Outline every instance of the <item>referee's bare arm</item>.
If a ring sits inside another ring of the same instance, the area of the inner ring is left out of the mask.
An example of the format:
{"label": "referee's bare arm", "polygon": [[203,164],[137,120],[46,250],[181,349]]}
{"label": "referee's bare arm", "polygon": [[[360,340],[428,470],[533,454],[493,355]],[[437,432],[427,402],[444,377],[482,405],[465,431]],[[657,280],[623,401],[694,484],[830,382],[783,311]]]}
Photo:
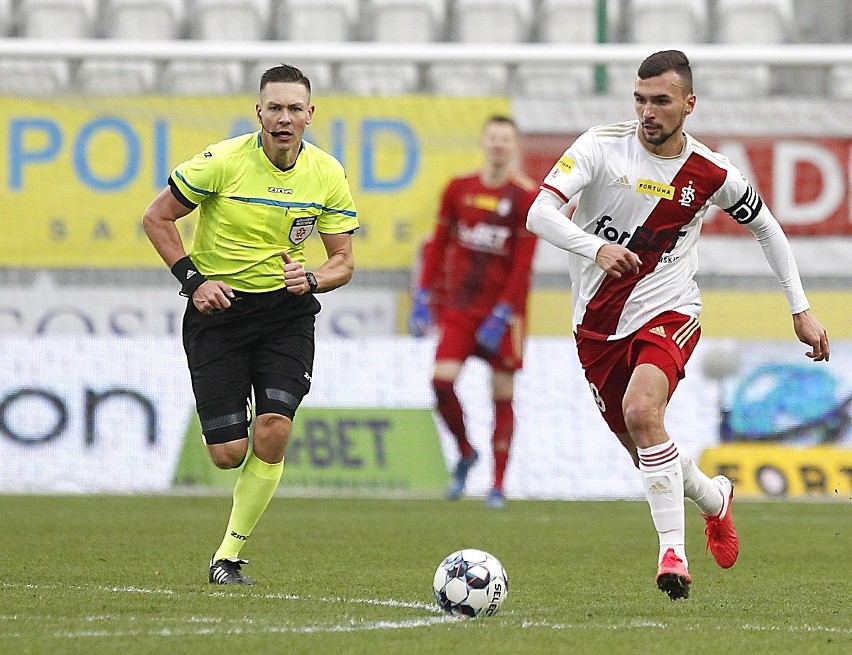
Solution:
{"label": "referee's bare arm", "polygon": [[[180,202],[172,192],[170,187],[165,187],[146,209],[143,216],[143,227],[150,241],[169,269],[173,270],[175,263],[187,256],[180,234],[175,224],[177,220],[189,214],[193,209]],[[233,292],[229,285],[221,281],[206,281],[191,292],[191,298],[196,308],[201,312],[208,315],[229,308],[233,297]]]}
{"label": "referee's bare arm", "polygon": [[176,262],[187,255],[175,222],[190,213],[192,209],[179,202],[169,187],[165,187],[152,202],[145,211],[143,217],[143,226],[147,236],[156,250],[167,266],[171,269]]}
{"label": "referee's bare arm", "polygon": [[354,258],[352,246],[352,236],[350,232],[336,234],[320,233],[328,259],[315,273],[318,285],[317,292],[325,292],[337,288],[346,284],[351,280],[354,269]]}

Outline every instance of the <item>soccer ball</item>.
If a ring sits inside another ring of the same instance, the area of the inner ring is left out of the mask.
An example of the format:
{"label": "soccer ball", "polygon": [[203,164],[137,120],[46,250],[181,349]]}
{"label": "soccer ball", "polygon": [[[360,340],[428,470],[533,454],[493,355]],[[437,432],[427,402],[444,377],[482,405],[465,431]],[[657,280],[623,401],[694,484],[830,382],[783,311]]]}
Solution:
{"label": "soccer ball", "polygon": [[509,584],[508,575],[499,561],[487,552],[475,549],[464,549],[452,553],[441,562],[435,573],[433,583],[434,596],[439,607],[449,615],[473,617],[494,615],[508,595]]}

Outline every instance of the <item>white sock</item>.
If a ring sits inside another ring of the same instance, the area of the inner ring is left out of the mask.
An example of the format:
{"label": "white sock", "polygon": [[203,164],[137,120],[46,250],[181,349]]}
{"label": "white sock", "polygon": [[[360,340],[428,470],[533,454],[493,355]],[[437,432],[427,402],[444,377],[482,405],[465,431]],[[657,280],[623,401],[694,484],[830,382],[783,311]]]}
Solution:
{"label": "white sock", "polygon": [[687,452],[679,448],[684,487],[684,495],[695,503],[703,513],[709,516],[717,516],[722,510],[724,499],[718,484],[701,471]]}
{"label": "white sock", "polygon": [[650,508],[652,519],[659,536],[659,561],[661,561],[664,553],[670,548],[674,549],[676,555],[687,565],[685,549],[685,519],[683,474],[681,468],[680,456],[676,445],[670,440],[664,443],[647,448],[638,448],[639,465],[646,497]]}

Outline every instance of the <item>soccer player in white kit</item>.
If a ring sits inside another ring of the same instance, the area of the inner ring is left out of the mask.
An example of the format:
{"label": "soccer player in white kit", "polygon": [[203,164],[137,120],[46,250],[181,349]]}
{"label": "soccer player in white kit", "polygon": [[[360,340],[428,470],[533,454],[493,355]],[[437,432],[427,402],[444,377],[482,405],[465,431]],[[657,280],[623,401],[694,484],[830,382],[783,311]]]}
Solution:
{"label": "soccer player in white kit", "polygon": [[[700,335],[700,294],[694,279],[697,267],[696,244],[704,215],[711,204],[716,205],[754,233],[787,298],[798,339],[812,348],[806,355],[816,361],[829,360],[829,341],[823,325],[810,311],[790,246],[777,220],[737,168],[683,131],[684,120],[695,108],[690,64],[683,52],[672,50],[651,55],[639,66],[634,95],[637,120],[590,128],[569,147],[546,177],[528,215],[527,229],[570,254],[569,268],[573,286],[573,325],[580,360],[596,401],[607,424],[630,453],[640,472],[660,545],[656,583],[672,600],[688,597],[691,581],[685,549],[684,495],[697,503],[706,521],[707,547],[721,568],[734,566],[740,545],[732,519],[733,484],[724,475],[709,479],[671,439],[664,428],[664,411]],[[560,210],[582,190],[577,207],[570,221]]]}

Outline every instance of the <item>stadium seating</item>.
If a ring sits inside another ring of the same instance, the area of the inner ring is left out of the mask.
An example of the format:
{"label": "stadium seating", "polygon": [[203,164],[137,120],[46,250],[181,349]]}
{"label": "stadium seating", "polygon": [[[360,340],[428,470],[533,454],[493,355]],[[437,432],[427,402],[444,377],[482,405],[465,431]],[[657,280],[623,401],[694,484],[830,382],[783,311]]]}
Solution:
{"label": "stadium seating", "polygon": [[369,0],[365,23],[370,26],[365,31],[367,36],[373,40],[381,42],[399,42],[418,43],[444,40],[446,36],[447,0]]}
{"label": "stadium seating", "polygon": [[852,100],[852,66],[837,65],[831,68],[828,78],[828,87],[830,95],[836,98],[847,100]]}
{"label": "stadium seating", "polygon": [[115,39],[140,40],[171,40],[181,38],[184,32],[185,7],[183,0],[104,0],[102,15],[103,33],[105,37]]}
{"label": "stadium seating", "polygon": [[18,21],[21,36],[32,38],[61,39],[85,38],[95,36],[97,31],[97,18],[98,0],[20,0]]}
{"label": "stadium seating", "polygon": [[516,43],[528,41],[531,33],[532,5],[531,0],[455,0],[454,28],[456,41],[478,43]]}
{"label": "stadium seating", "polygon": [[413,93],[420,87],[419,73],[416,65],[411,63],[389,63],[349,63],[343,64],[338,68],[337,83],[337,88],[347,93],[365,96],[386,96]]}
{"label": "stadium seating", "polygon": [[[597,0],[542,0],[537,16],[537,37],[540,42],[566,44],[588,44],[598,42]],[[594,92],[594,71],[592,65],[580,65],[574,66],[561,64],[532,63],[518,65],[514,73],[513,90],[522,97],[567,98]],[[616,1],[607,4],[608,12],[607,32],[611,34],[617,27],[620,6]]]}
{"label": "stadium seating", "polygon": [[359,13],[358,0],[283,0],[276,3],[277,9],[273,18],[273,37],[282,40],[320,42],[342,42],[355,39]]}
{"label": "stadium seating", "polygon": [[718,42],[725,43],[754,44],[766,44],[783,43],[793,35],[793,11],[792,0],[717,0]]}
{"label": "stadium seating", "polygon": [[701,43],[707,41],[707,3],[703,0],[632,0],[630,25],[632,29],[632,41],[639,43]]}
{"label": "stadium seating", "polygon": [[[829,93],[833,97],[845,100],[852,100],[852,65],[838,65],[831,67],[829,72],[827,84]],[[852,2],[847,2],[845,9],[845,16],[837,15],[833,16],[838,24],[845,24],[848,30],[848,36],[845,37],[845,42],[852,42]]]}
{"label": "stadium seating", "polygon": [[[598,41],[598,0],[0,0],[0,38],[153,40],[272,41],[328,43],[367,41],[398,43],[456,42],[490,44],[530,43],[589,44]],[[687,47],[691,43],[741,44],[827,43],[848,44],[852,41],[852,0],[608,0],[605,35],[609,42]],[[490,60],[486,65],[460,65],[456,62],[415,63],[400,61],[352,62],[305,60],[316,91],[374,95],[428,92],[451,95],[509,93],[524,97],[567,98],[596,93],[594,65],[538,62],[513,65]],[[218,89],[255,90],[256,78],[236,73],[252,67],[251,61],[201,74],[192,63],[184,74],[185,63],[156,64],[142,60],[139,66],[111,65],[90,61],[45,62],[35,66],[7,56],[3,89],[40,89],[40,94],[58,92],[68,86],[94,93],[144,92],[151,87],[151,70],[158,77],[153,88],[170,92],[172,80],[179,80],[177,88],[198,92],[205,86],[190,81],[199,73]],[[843,99],[852,95],[849,66],[705,65],[696,68],[696,93],[727,97],[755,97],[773,93],[811,95],[825,93]],[[631,94],[638,62],[607,66],[609,93],[618,97]]]}
{"label": "stadium seating", "polygon": [[163,89],[177,95],[221,95],[245,92],[245,83],[243,67],[237,62],[179,61],[170,61],[164,68],[161,84]]}
{"label": "stadium seating", "polygon": [[[446,14],[445,0],[370,0],[363,23],[372,26],[366,31],[374,41],[394,43],[400,42],[415,43],[430,42],[444,37]],[[384,62],[380,63],[345,63],[340,65],[337,76],[338,88],[347,93],[366,96],[375,95],[383,96],[412,93],[420,88],[420,73],[416,64],[403,62]]]}
{"label": "stadium seating", "polygon": [[189,22],[189,34],[191,38],[224,41],[255,41],[268,38],[271,19],[271,9],[270,0],[190,0],[191,18]]}
{"label": "stadium seating", "polygon": [[[730,44],[781,44],[791,39],[793,30],[793,15],[792,0],[717,0],[718,42]],[[706,66],[696,73],[697,87],[707,94],[725,97],[750,97],[766,95],[772,90],[772,79],[769,67],[762,65],[745,66]]]}
{"label": "stadium seating", "polygon": [[157,92],[158,74],[156,64],[152,61],[143,60],[123,61],[98,60],[84,60],[77,71],[75,78],[75,87],[88,94],[99,95],[136,95]]}
{"label": "stadium seating", "polygon": [[852,3],[835,0],[794,0],[794,19],[796,23],[798,40],[805,43],[848,43],[850,39],[850,29],[852,29]]}
{"label": "stadium seating", "polygon": [[[465,43],[497,44],[526,42],[531,38],[532,10],[531,0],[455,0],[454,13],[450,20],[452,26],[449,37]],[[427,88],[438,95],[457,96],[467,96],[505,94],[510,91],[508,67],[500,63],[473,64],[467,63],[436,63],[429,66]]]}
{"label": "stadium seating", "polygon": [[[536,18],[539,41],[549,43],[575,43],[582,44],[593,43],[597,41],[597,0],[542,0]],[[608,31],[612,31],[619,6],[617,2],[610,2],[608,6],[609,17]]]}
{"label": "stadium seating", "polygon": [[15,96],[30,96],[37,97],[58,95],[69,90],[70,86],[70,66],[68,61],[64,59],[19,59],[0,59],[0,93]]}
{"label": "stadium seating", "polygon": [[466,96],[479,96],[502,95],[509,92],[509,75],[506,67],[502,64],[439,63],[429,66],[427,87],[429,91],[438,95],[461,97]]}
{"label": "stadium seating", "polygon": [[13,22],[12,0],[0,0],[0,37],[7,37],[12,31],[14,20]]}

